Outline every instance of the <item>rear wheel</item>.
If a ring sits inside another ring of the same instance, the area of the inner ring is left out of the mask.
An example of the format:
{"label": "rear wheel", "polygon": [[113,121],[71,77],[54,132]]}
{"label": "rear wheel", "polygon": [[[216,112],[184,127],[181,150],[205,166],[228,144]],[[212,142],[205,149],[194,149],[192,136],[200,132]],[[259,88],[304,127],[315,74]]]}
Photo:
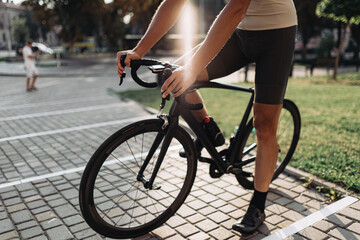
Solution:
{"label": "rear wheel", "polygon": [[[272,180],[276,179],[290,161],[296,148],[300,134],[301,123],[299,110],[292,101],[285,99],[284,101],[282,110],[280,114],[279,122],[277,132],[277,138],[279,149],[278,161]],[[242,162],[249,161],[249,164],[242,167],[243,173],[237,174],[236,177],[239,183],[246,189],[254,189],[254,173],[256,154],[257,147],[256,142],[256,135],[252,120],[251,118],[246,127],[245,136],[240,158]]]}
{"label": "rear wheel", "polygon": [[[190,137],[181,127],[175,127],[174,135],[156,177],[152,188],[146,187],[143,181],[138,178],[140,170],[150,152],[151,157],[143,174],[143,179],[149,180],[159,155],[167,129],[162,130],[163,120],[153,119],[138,122],[125,127],[113,135],[101,145],[91,158],[84,171],[80,185],[80,203],[81,211],[85,220],[94,230],[102,235],[113,238],[129,238],[139,236],[147,233],[158,227],[173,215],[182,204],[190,191],[196,174],[196,167],[195,150]],[[178,158],[178,151],[183,148],[186,152],[186,158]]]}

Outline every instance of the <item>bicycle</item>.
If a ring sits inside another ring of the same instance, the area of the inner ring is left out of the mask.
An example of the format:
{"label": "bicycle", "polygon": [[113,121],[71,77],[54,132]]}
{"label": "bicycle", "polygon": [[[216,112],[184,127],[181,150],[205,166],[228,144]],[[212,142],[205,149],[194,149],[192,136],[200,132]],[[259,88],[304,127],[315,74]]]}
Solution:
{"label": "bicycle", "polygon": [[[218,178],[227,173],[233,173],[240,185],[246,189],[253,189],[253,171],[256,154],[256,144],[251,113],[254,97],[254,89],[236,85],[214,82],[196,82],[188,91],[192,89],[209,88],[217,88],[250,93],[250,98],[235,136],[231,138],[225,149],[218,151],[207,136],[206,132],[195,119],[189,110],[201,109],[203,104],[191,104],[186,102],[184,98],[186,92],[174,100],[168,114],[161,113],[167,100],[163,99],[160,106],[161,111],[155,119],[149,119],[136,122],[122,128],[112,135],[98,148],[89,161],[82,175],[79,192],[80,207],[83,216],[89,226],[101,235],[114,238],[125,238],[136,237],[147,233],[155,229],[167,221],[181,206],[190,192],[195,178],[197,167],[197,161],[210,163],[209,172],[212,178]],[[285,99],[283,105],[278,128],[279,160],[272,180],[276,179],[289,162],[295,150],[300,134],[300,114],[298,109],[292,101]],[[151,88],[161,86],[163,82],[177,66],[155,60],[145,59],[131,61],[131,76],[141,86]],[[210,157],[204,157],[201,152],[197,152],[194,142],[188,131],[178,123],[180,115],[182,117],[210,155]],[[148,82],[139,78],[137,72],[140,66],[146,66],[154,73],[158,75],[158,81]],[[185,158],[179,157],[179,152],[182,148],[185,152]]]}

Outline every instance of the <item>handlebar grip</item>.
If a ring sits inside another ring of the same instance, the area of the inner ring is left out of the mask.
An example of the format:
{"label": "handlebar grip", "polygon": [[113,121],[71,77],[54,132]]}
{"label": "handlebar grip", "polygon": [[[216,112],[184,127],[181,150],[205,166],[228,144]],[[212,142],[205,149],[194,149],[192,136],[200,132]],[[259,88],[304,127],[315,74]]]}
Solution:
{"label": "handlebar grip", "polygon": [[121,55],[120,62],[121,66],[124,67],[126,66],[125,61],[127,55],[126,54],[122,54],[124,55]]}

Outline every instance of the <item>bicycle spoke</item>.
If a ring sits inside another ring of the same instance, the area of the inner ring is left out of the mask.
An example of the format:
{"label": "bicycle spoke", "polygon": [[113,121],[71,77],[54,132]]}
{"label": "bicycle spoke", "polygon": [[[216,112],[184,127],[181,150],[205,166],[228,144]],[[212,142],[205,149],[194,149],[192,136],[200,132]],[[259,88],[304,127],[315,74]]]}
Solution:
{"label": "bicycle spoke", "polygon": [[118,158],[117,157],[112,154],[114,153],[109,154],[115,159],[119,161],[117,162],[119,162],[127,169],[136,175],[137,174],[124,163]]}
{"label": "bicycle spoke", "polygon": [[[126,143],[129,149],[130,150],[133,157],[138,167],[140,168],[140,167],[134,153],[133,152],[131,147],[128,142],[127,140]],[[135,141],[136,143],[136,140]]]}

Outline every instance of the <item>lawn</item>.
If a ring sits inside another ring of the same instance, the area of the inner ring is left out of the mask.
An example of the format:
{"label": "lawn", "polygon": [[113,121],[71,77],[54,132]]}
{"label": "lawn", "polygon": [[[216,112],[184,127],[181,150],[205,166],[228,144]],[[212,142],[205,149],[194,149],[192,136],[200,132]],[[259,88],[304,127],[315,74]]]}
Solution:
{"label": "lawn", "polygon": [[[337,184],[349,190],[360,193],[360,73],[349,73],[339,75],[337,83],[325,77],[297,78],[290,79],[286,96],[297,104],[301,113],[302,125],[300,141],[294,156],[290,164],[295,167]],[[201,92],[209,112],[215,119],[228,138],[234,132],[234,128],[239,122],[249,96],[248,94],[225,90],[202,89]],[[130,91],[119,93],[122,97],[133,99],[143,104],[157,109],[160,103],[159,96],[159,89],[151,90]]]}

